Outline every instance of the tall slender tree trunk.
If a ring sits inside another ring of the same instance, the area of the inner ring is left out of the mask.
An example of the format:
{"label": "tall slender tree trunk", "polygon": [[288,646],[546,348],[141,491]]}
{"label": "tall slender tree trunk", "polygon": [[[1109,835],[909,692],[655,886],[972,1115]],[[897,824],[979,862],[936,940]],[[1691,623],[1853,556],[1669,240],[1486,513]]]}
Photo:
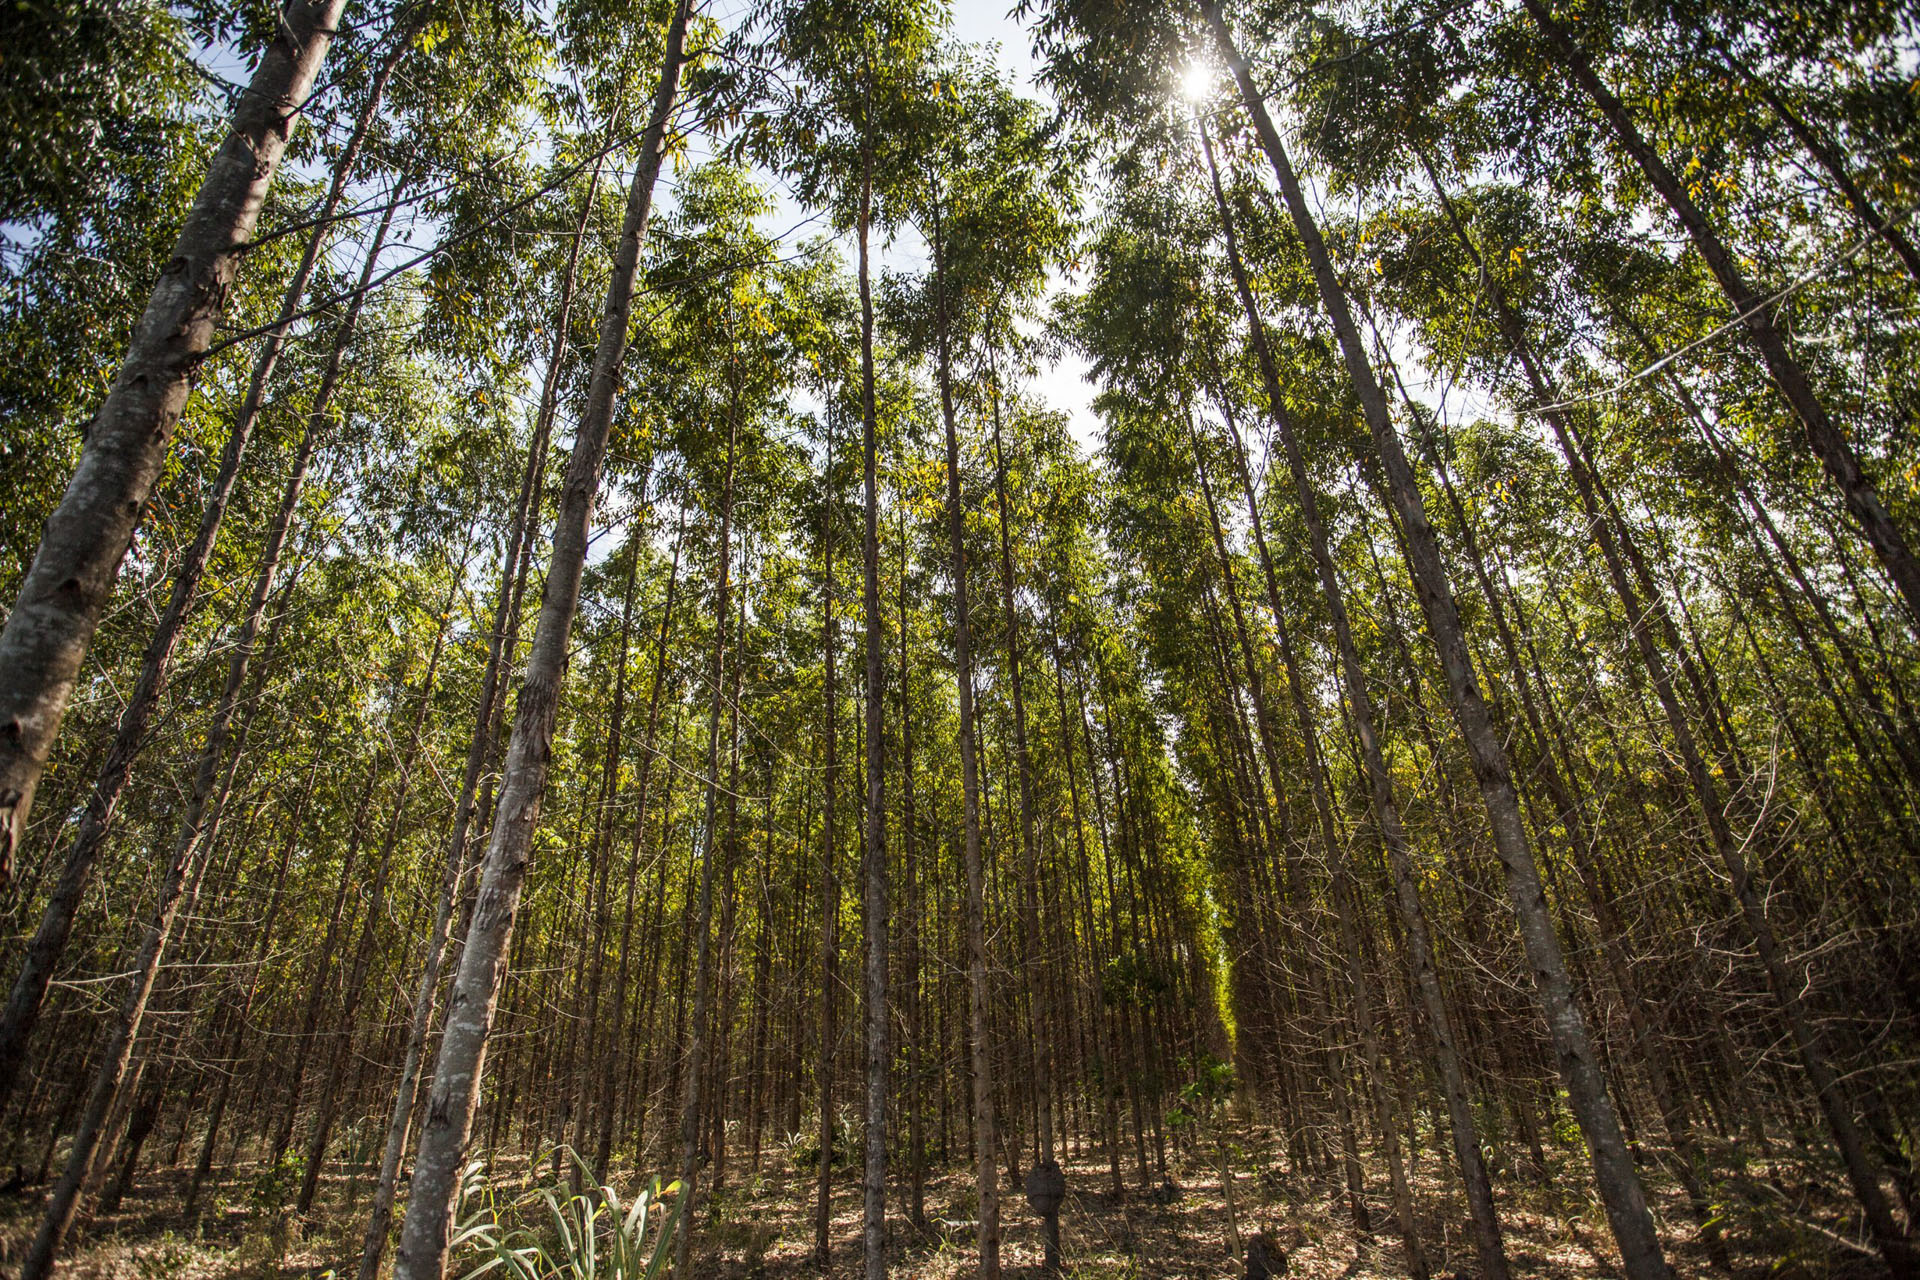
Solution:
{"label": "tall slender tree trunk", "polygon": [[[625,754],[627,689],[633,627],[633,611],[641,547],[645,539],[646,523],[638,523],[629,539],[612,701],[608,719],[607,747],[603,754],[593,849],[590,958],[586,975],[585,1050],[570,1086],[573,1120],[572,1149],[582,1159],[594,1124],[593,1112],[600,1063],[619,1056],[600,1041],[600,1007],[610,920],[611,866],[621,769]],[[573,1161],[569,1175],[576,1195],[581,1189],[581,1159]],[[605,1182],[597,1167],[592,1171],[596,1181]],[[629,868],[628,888],[631,892],[633,868]]]}
{"label": "tall slender tree trunk", "polygon": [[1319,293],[1362,407],[1409,554],[1414,583],[1447,679],[1454,715],[1482,794],[1495,849],[1505,870],[1508,889],[1571,1107],[1587,1141],[1595,1178],[1630,1280],[1666,1280],[1671,1274],[1577,1000],[1540,880],[1505,751],[1486,707],[1434,530],[1428,520],[1415,475],[1394,430],[1387,403],[1362,344],[1346,294],[1270,115],[1215,1],[1205,0],[1205,13],[1221,55],[1231,69],[1309,261]]}
{"label": "tall slender tree trunk", "polygon": [[1004,635],[1012,706],[1022,854],[1020,919],[1023,957],[1029,980],[1024,985],[1024,1036],[1027,1042],[1037,1114],[1040,1163],[1054,1162],[1053,1087],[1050,1056],[1043,1044],[1045,969],[1039,954],[1038,851],[1035,827],[1033,786],[1020,651],[1002,428],[1001,390],[996,372],[990,374],[998,539]]}
{"label": "tall slender tree trunk", "polygon": [[[684,1065],[679,1179],[682,1185],[675,1208],[678,1224],[675,1265],[676,1280],[687,1280],[698,1182],[702,1076],[704,1071],[712,977],[712,929],[716,818],[720,785],[719,762],[726,652],[731,611],[731,532],[739,409],[737,403],[729,417],[728,453],[721,500],[718,555],[719,569],[714,616],[714,637],[708,667],[709,695],[708,743],[706,748],[704,813],[699,836],[699,899],[694,921],[695,953],[692,1022]],[[716,1096],[714,1106],[722,1106],[725,1100]]]}
{"label": "tall slender tree trunk", "polygon": [[901,761],[901,794],[900,837],[909,923],[902,941],[902,985],[906,1006],[907,1039],[908,1193],[908,1218],[917,1227],[925,1227],[925,1139],[922,1037],[926,1022],[922,994],[922,929],[924,920],[916,839],[917,816],[909,654],[909,631],[907,574],[909,550],[904,501],[899,506],[900,567],[898,589],[899,633],[899,722]]}
{"label": "tall slender tree trunk", "polygon": [[[1074,733],[1068,719],[1057,625],[1050,629],[1050,647],[1055,676],[1055,695],[1070,803],[1078,874],[1080,878],[1084,929],[1090,962],[1087,1000],[1093,1010],[1095,1056],[1099,1067],[1111,1192],[1116,1201],[1125,1194],[1120,1152],[1119,1086],[1110,1015],[1101,982],[1106,971],[1105,950],[1094,918],[1092,884],[1083,810],[1075,769]],[[1107,852],[1103,827],[1098,831],[1104,861]],[[1097,764],[1089,758],[1089,772],[1097,784]],[[1083,709],[1076,707],[1076,716],[1085,730]]]}
{"label": "tall slender tree trunk", "polygon": [[293,1140],[303,1094],[305,1075],[311,1055],[306,1051],[318,1033],[331,985],[332,967],[339,949],[341,930],[352,926],[346,910],[359,874],[359,858],[365,839],[366,827],[383,762],[379,746],[368,752],[366,771],[359,788],[359,797],[349,821],[347,838],[335,881],[330,912],[306,978],[307,993],[300,1024],[292,1039],[297,1048],[287,1072],[277,1080],[274,1092],[280,1096],[279,1117],[265,1162],[270,1166],[278,1165]]}
{"label": "tall slender tree trunk", "polygon": [[419,1099],[424,1057],[463,873],[466,869],[467,839],[480,780],[496,741],[497,708],[503,704],[503,677],[511,665],[511,650],[519,631],[520,609],[538,514],[548,446],[567,341],[581,249],[603,166],[596,165],[575,227],[555,317],[546,373],[504,555],[471,737],[442,862],[434,918],[425,947],[383,1151],[363,1243],[358,1280],[376,1280],[387,1248],[400,1171]]}
{"label": "tall slender tree trunk", "polygon": [[949,305],[939,191],[934,190],[932,203],[934,285],[936,293],[937,371],[945,436],[948,522],[956,619],[954,637],[962,773],[964,852],[967,887],[965,929],[967,960],[978,1213],[979,1274],[982,1280],[1000,1280],[997,1138],[991,1045],[988,1040],[989,996],[987,981],[985,881],[981,845],[980,786],[965,543],[965,510],[962,504],[958,432],[952,382]]}
{"label": "tall slender tree trunk", "polygon": [[211,557],[267,388],[308,285],[387,82],[407,48],[411,26],[401,31],[380,65],[333,172],[316,224],[284,295],[279,315],[255,360],[247,392],[229,430],[216,476],[206,495],[198,528],[174,575],[169,600],[147,644],[140,669],[64,859],[61,876],[47,902],[0,1019],[0,1109],[9,1100],[54,971],[65,948],[93,867],[111,831],[117,808],[166,687],[171,665]]}
{"label": "tall slender tree trunk", "polygon": [[1909,531],[1889,510],[1840,425],[1834,422],[1774,321],[1772,301],[1752,288],[1734,255],[1674,173],[1640,131],[1623,102],[1601,80],[1589,56],[1551,12],[1545,0],[1522,0],[1523,6],[1575,82],[1592,101],[1624,149],[1679,222],[1721,288],[1759,358],[1801,422],[1810,447],[1840,491],[1841,498],[1906,603],[1910,624],[1920,627],[1920,564]]}
{"label": "tall slender tree trunk", "polygon": [[[1189,414],[1186,425],[1188,438],[1194,453],[1195,474],[1202,492],[1214,545],[1255,712],[1255,725],[1274,794],[1274,807],[1284,807],[1277,738],[1234,573],[1208,475],[1200,437]],[[1342,1160],[1347,1182],[1349,1210],[1356,1230],[1365,1234],[1372,1230],[1343,1056],[1337,1051],[1325,1055],[1322,1072],[1333,1099],[1342,1147]],[[1333,1036],[1329,1001],[1320,958],[1305,943],[1306,931],[1302,928],[1308,994],[1314,1016],[1326,1036]],[[1298,856],[1290,850],[1282,854],[1291,891],[1300,914],[1307,912],[1308,896]],[[1283,612],[1273,607],[1283,657],[1292,680],[1292,652]],[[1257,781],[1250,787],[1262,809],[1259,820],[1267,820]],[[1339,866],[1331,845],[1327,849],[1329,869]],[[1308,737],[1309,769],[1313,768],[1316,749]],[[1410,1256],[1420,1253],[1417,1238],[1410,1234]],[[1298,1131],[1304,1119],[1296,1115],[1293,1128]],[[1410,1215],[1402,1224],[1404,1230],[1412,1222]],[[1256,505],[1253,517],[1257,528],[1259,519]],[[1239,723],[1236,697],[1235,723]],[[1310,730],[1311,720],[1302,722]]]}
{"label": "tall slender tree trunk", "polygon": [[[887,1148],[889,884],[886,852],[883,621],[880,609],[877,464],[878,442],[869,251],[872,204],[872,149],[863,136],[858,258],[858,283],[861,311],[861,384],[863,427],[863,603],[865,642],[865,910],[867,951],[865,977],[867,1071],[864,1188],[864,1259],[866,1280],[885,1280],[887,1273],[885,1215]],[[863,120],[863,135],[872,124]]]}
{"label": "tall slender tree trunk", "polygon": [[0,886],[8,881],[42,772],[117,572],[165,459],[201,360],[206,353],[281,157],[336,30],[345,0],[289,0],[251,77],[136,329],[108,396],[85,434],[81,457],[59,505],[48,519],[34,559],[0,633]]}
{"label": "tall slender tree trunk", "polygon": [[821,975],[820,1014],[815,1070],[819,1117],[814,1230],[814,1265],[825,1271],[831,1260],[831,1180],[833,1151],[836,1140],[833,1091],[837,1036],[836,1004],[838,983],[840,894],[836,862],[838,755],[838,633],[834,563],[833,479],[834,447],[830,426],[827,442],[822,527],[824,581],[822,607],[823,688],[825,736],[822,819],[822,870],[820,942]]}
{"label": "tall slender tree trunk", "polygon": [[690,0],[679,0],[669,21],[659,81],[640,148],[612,271],[587,395],[562,490],[544,596],[515,716],[501,792],[474,912],[449,1000],[395,1267],[396,1280],[438,1280],[444,1269],[448,1229],[457,1193],[459,1170],[471,1130],[487,1033],[491,1027],[550,762],[552,738],[586,554],[589,524],[599,484],[627,340],[638,261],[664,151],[668,121],[677,98]]}

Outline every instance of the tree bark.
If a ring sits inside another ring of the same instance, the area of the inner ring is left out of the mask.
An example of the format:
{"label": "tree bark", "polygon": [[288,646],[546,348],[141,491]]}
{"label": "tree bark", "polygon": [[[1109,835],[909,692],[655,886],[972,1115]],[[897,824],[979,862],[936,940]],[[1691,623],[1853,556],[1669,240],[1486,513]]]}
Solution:
{"label": "tree bark", "polygon": [[517,706],[495,822],[472,919],[444,1017],[444,1028],[395,1265],[396,1280],[438,1280],[444,1270],[448,1229],[458,1190],[459,1170],[471,1129],[487,1035],[491,1027],[550,762],[552,738],[587,548],[588,529],[597,493],[626,346],[640,249],[664,152],[668,120],[677,98],[690,0],[680,0],[668,25],[659,82],[640,149],[613,265],[588,392],[563,486],[542,606]]}
{"label": "tree bark", "polygon": [[33,562],[0,634],[0,886],[8,881],[42,772],[87,651],[191,390],[191,381],[210,342],[280,160],[335,32],[345,0],[289,0],[250,80],[142,316],[108,396],[87,431],[81,457],[60,504],[50,516]]}

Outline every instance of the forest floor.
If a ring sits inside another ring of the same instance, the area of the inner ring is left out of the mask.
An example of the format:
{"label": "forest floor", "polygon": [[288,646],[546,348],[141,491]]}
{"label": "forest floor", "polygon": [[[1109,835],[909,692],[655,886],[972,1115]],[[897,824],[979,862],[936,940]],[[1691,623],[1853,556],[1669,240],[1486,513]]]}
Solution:
{"label": "forest floor", "polygon": [[[263,1205],[261,1180],[242,1169],[218,1188],[199,1231],[185,1234],[178,1212],[185,1171],[162,1171],[140,1181],[117,1214],[101,1218],[69,1252],[60,1274],[78,1280],[291,1280],[354,1275],[368,1175],[356,1170],[328,1179],[321,1212],[302,1235],[291,1230],[288,1217]],[[1078,1280],[1224,1280],[1244,1274],[1243,1254],[1230,1249],[1227,1204],[1217,1166],[1170,1151],[1166,1180],[1155,1192],[1142,1191],[1128,1159],[1129,1193],[1116,1201],[1105,1159],[1091,1150],[1064,1162],[1069,1189],[1060,1217],[1065,1274]],[[862,1275],[858,1170],[835,1172],[831,1268],[823,1273],[813,1261],[813,1181],[775,1148],[761,1174],[725,1187],[696,1240],[694,1273],[704,1280],[833,1280]],[[1241,1133],[1234,1189],[1235,1225],[1242,1249],[1254,1231],[1264,1231],[1288,1253],[1290,1280],[1382,1280],[1407,1274],[1382,1170],[1368,1169],[1373,1233],[1356,1234],[1337,1182],[1257,1172],[1272,1135]],[[1781,1160],[1766,1177],[1739,1175],[1722,1182],[1726,1228],[1738,1280],[1879,1280],[1887,1271],[1849,1235],[1835,1177]],[[1620,1274],[1603,1212],[1569,1151],[1549,1154],[1550,1179],[1503,1178],[1497,1190],[1513,1275],[1557,1280],[1600,1280]],[[929,1177],[925,1186],[926,1227],[918,1230],[897,1216],[906,1189],[890,1187],[891,1273],[912,1280],[952,1280],[973,1274],[974,1196],[970,1171],[955,1167]],[[1464,1204],[1446,1168],[1429,1149],[1411,1171],[1433,1274],[1443,1280],[1477,1274]],[[1677,1276],[1717,1278],[1683,1200],[1661,1181],[1649,1180]],[[1041,1276],[1040,1222],[1021,1196],[1002,1189],[1003,1266],[1009,1278]],[[38,1220],[39,1193],[0,1194],[0,1270],[11,1271]],[[513,1195],[526,1187],[524,1160],[517,1174],[501,1173]]]}

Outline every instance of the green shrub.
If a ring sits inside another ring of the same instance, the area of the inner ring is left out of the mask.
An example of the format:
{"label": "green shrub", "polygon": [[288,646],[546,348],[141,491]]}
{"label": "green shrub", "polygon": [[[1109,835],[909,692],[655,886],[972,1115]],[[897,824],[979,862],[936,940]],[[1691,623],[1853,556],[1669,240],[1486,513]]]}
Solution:
{"label": "green shrub", "polygon": [[[679,1182],[663,1187],[657,1175],[626,1204],[613,1186],[597,1183],[578,1154],[566,1147],[584,1190],[577,1192],[559,1178],[504,1203],[482,1160],[471,1163],[463,1174],[459,1216],[452,1245],[463,1280],[499,1273],[514,1280],[654,1280],[667,1266],[677,1222]],[[661,1212],[662,1197],[675,1199]],[[544,1162],[536,1158],[532,1167],[537,1171]]]}

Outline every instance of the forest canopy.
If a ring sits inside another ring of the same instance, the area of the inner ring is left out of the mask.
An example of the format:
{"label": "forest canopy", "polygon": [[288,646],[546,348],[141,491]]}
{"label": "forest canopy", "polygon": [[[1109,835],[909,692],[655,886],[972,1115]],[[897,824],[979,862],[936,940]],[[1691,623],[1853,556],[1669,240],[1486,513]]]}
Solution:
{"label": "forest canopy", "polygon": [[16,0],[0,16],[0,982],[0,1265],[10,1275],[801,1275],[1813,1276],[1920,1277],[1920,250],[1920,9],[1868,0],[1670,5],[1583,0],[1017,0],[875,0]]}

